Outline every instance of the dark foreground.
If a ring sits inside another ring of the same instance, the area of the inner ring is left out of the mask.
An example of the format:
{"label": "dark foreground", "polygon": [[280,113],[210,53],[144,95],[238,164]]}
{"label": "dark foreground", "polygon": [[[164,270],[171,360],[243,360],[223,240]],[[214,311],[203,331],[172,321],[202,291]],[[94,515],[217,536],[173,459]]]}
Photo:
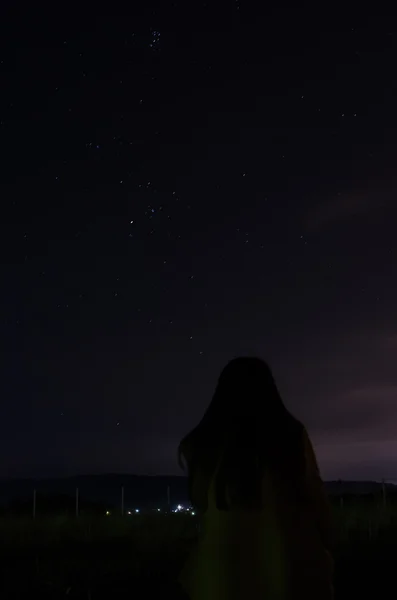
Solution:
{"label": "dark foreground", "polygon": [[[1,599],[35,597],[43,599],[68,598],[89,600],[132,598],[137,599],[184,598],[175,582],[184,560],[197,535],[197,525],[192,515],[172,514],[168,515],[132,515],[123,519],[114,517],[78,518],[66,517],[27,519],[0,519]],[[357,510],[337,511],[336,520],[339,536],[338,546],[334,554],[336,562],[335,583],[335,599],[389,595],[389,590],[394,589],[395,575],[397,568],[397,525],[391,510],[371,515],[365,514]]]}

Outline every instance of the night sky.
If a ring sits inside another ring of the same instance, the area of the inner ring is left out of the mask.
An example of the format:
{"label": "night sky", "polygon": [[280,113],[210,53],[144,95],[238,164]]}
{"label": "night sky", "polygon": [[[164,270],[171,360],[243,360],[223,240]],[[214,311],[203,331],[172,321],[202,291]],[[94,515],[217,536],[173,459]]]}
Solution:
{"label": "night sky", "polygon": [[117,13],[78,9],[60,2],[52,12],[22,6],[1,8],[0,88],[1,330],[0,476],[59,476],[86,473],[182,474],[175,459],[178,441],[198,422],[211,399],[219,373],[227,361],[239,355],[258,355],[270,363],[286,407],[308,427],[324,479],[397,479],[397,171],[397,35],[387,16],[286,7],[255,9],[242,1],[154,3],[148,0]]}

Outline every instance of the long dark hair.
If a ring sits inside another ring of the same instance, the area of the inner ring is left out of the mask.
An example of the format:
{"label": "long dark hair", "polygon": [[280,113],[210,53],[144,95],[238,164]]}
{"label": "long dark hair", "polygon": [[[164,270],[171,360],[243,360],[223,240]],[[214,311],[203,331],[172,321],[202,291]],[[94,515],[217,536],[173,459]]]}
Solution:
{"label": "long dark hair", "polygon": [[215,483],[216,503],[219,509],[227,510],[231,505],[242,508],[261,508],[260,486],[264,468],[268,466],[277,478],[291,482],[302,477],[304,466],[303,450],[301,441],[303,426],[284,406],[269,366],[259,358],[243,357],[231,360],[222,371],[212,400],[199,424],[180,442],[178,449],[178,463],[184,471],[183,457],[187,465],[189,493],[192,504],[199,510],[205,510],[207,506],[208,487],[219,457],[220,450],[225,450]]}

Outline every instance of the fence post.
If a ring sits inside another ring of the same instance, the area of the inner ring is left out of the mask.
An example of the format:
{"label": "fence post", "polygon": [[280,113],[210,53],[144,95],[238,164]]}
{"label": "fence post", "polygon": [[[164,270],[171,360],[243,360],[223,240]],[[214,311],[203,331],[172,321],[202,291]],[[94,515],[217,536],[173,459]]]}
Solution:
{"label": "fence post", "polygon": [[170,507],[170,487],[168,484],[167,489],[167,500],[168,512],[171,512]]}
{"label": "fence post", "polygon": [[33,492],[33,519],[37,518],[36,517],[36,489],[34,489]]}
{"label": "fence post", "polygon": [[79,489],[77,486],[76,491],[76,517],[80,516],[79,515]]}
{"label": "fence post", "polygon": [[343,496],[341,496],[340,499],[340,507],[343,508],[344,504]]}
{"label": "fence post", "polygon": [[121,515],[124,516],[124,486],[122,486],[121,489]]}

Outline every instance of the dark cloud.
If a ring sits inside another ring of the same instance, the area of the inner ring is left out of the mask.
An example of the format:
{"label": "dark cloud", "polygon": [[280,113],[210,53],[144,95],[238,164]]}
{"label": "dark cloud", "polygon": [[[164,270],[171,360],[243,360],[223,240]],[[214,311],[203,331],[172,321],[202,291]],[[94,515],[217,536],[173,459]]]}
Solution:
{"label": "dark cloud", "polygon": [[334,198],[316,206],[309,214],[307,218],[307,226],[308,230],[317,230],[329,224],[352,218],[359,215],[363,215],[367,214],[378,207],[376,200],[365,195],[353,195],[351,196],[339,195]]}
{"label": "dark cloud", "polygon": [[397,186],[394,179],[390,179],[380,184],[378,181],[362,182],[355,188],[336,193],[330,197],[316,203],[308,212],[305,219],[305,224],[308,231],[318,231],[329,225],[350,221],[356,218],[363,218],[380,214],[386,209],[392,205]]}

